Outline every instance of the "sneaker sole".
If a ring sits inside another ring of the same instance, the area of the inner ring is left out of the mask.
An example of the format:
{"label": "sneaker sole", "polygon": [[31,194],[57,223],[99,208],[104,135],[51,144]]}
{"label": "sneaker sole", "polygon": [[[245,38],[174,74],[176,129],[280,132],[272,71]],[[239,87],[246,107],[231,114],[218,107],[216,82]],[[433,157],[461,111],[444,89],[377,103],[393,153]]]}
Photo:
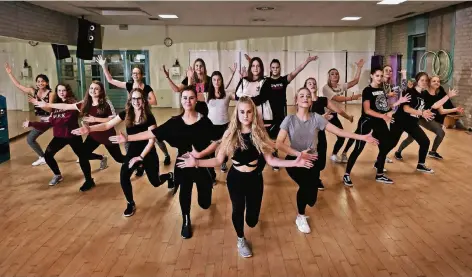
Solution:
{"label": "sneaker sole", "polygon": [[135,213],[135,211],[132,212],[134,213],[127,215],[123,213],[123,216],[126,217],[130,217],[134,215]]}
{"label": "sneaker sole", "polygon": [[379,180],[376,180],[376,182],[387,184],[392,184],[395,182],[391,181]]}
{"label": "sneaker sole", "polygon": [[419,169],[415,169],[418,171],[423,173],[434,174],[434,171],[430,171]]}
{"label": "sneaker sole", "polygon": [[252,254],[248,255],[242,255],[240,252],[239,255],[244,258],[249,258],[253,256]]}
{"label": "sneaker sole", "polygon": [[318,188],[319,191],[324,191],[326,189],[324,188]]}
{"label": "sneaker sole", "polygon": [[47,164],[45,161],[44,163],[34,164],[31,165],[35,167],[38,166],[39,166]]}
{"label": "sneaker sole", "polygon": [[438,157],[431,155],[428,154],[428,157],[440,160],[443,160],[443,158]]}
{"label": "sneaker sole", "polygon": [[343,181],[344,185],[344,186],[349,187],[353,187],[353,184],[345,183],[347,182]]}
{"label": "sneaker sole", "polygon": [[53,184],[49,183],[49,186],[55,186],[59,184],[59,183],[63,181],[63,178],[62,178],[55,184]]}

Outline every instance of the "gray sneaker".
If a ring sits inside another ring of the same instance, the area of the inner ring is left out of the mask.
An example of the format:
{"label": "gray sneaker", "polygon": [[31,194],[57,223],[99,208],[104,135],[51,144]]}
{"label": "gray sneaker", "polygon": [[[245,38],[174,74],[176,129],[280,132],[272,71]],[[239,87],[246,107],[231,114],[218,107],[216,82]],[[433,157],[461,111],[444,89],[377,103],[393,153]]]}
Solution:
{"label": "gray sneaker", "polygon": [[241,256],[245,258],[253,257],[252,256],[252,252],[245,238],[238,238],[237,247],[238,247],[238,251],[240,255]]}
{"label": "gray sneaker", "polygon": [[107,156],[105,155],[103,155],[103,159],[100,162],[100,168],[98,169],[102,170],[106,169],[108,167],[107,162]]}
{"label": "gray sneaker", "polygon": [[50,186],[54,186],[56,185],[63,180],[63,179],[62,175],[54,175],[54,177],[52,179],[49,184]]}

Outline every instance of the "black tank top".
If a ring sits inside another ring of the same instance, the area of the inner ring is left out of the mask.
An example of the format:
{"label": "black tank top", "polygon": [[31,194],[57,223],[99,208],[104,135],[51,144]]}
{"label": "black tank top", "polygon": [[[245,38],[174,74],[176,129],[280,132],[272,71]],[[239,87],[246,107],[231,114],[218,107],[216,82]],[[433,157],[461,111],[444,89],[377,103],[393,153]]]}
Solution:
{"label": "black tank top", "polygon": [[[50,113],[46,111],[41,108],[35,106],[35,115],[38,116],[45,117],[50,115]],[[38,89],[35,89],[34,92],[34,98],[41,101],[42,100],[48,103],[49,103],[49,99],[50,93],[51,92],[49,89],[45,97],[41,99],[41,98],[38,97]]]}
{"label": "black tank top", "polygon": [[251,133],[246,133],[248,134],[242,134],[243,139],[247,149],[245,149],[237,148],[234,152],[232,159],[234,162],[233,161],[233,166],[238,167],[240,166],[257,167],[257,166],[259,162],[254,165],[250,164],[250,162],[252,162],[256,160],[259,161],[260,156],[261,156],[257,149],[254,145],[251,138]]}

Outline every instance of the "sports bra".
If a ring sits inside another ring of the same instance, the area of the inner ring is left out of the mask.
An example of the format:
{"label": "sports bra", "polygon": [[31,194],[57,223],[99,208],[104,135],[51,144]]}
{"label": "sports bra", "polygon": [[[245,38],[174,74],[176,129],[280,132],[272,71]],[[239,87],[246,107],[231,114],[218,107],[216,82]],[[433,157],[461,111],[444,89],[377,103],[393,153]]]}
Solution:
{"label": "sports bra", "polygon": [[247,147],[247,149],[243,149],[239,148],[235,150],[232,158],[233,162],[233,166],[237,167],[242,166],[252,167],[254,168],[258,166],[258,163],[254,164],[250,164],[251,162],[259,160],[260,154],[256,147],[254,145],[251,139],[251,133],[246,133],[248,134],[242,134],[245,146]]}

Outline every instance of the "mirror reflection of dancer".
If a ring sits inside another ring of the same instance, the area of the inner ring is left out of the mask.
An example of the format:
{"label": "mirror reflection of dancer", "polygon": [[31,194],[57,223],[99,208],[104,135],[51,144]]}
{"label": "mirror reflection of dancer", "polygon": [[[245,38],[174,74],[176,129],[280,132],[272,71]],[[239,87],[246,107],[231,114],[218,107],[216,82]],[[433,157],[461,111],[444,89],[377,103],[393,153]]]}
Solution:
{"label": "mirror reflection of dancer", "polygon": [[[167,181],[169,189],[174,189],[173,178],[173,173],[159,174],[159,161],[155,145],[155,139],[150,137],[147,141],[131,142],[120,171],[120,181],[123,192],[127,201],[127,206],[122,216],[129,217],[135,214],[136,209],[136,205],[134,201],[132,185],[130,180],[131,176],[138,166],[142,165],[147,175],[149,181],[154,187],[158,187]],[[145,94],[140,88],[134,88],[128,96],[125,110],[119,113],[119,115],[107,122],[92,126],[86,125],[80,128],[73,130],[73,134],[78,136],[96,132],[103,132],[111,129],[124,121],[126,126],[126,132],[128,136],[142,132],[146,130],[153,130],[156,126],[156,122],[151,110]],[[112,136],[109,138],[113,143],[113,139],[117,136]]]}
{"label": "mirror reflection of dancer", "polygon": [[[316,150],[319,132],[326,130],[340,137],[354,138],[360,141],[378,144],[378,142],[371,134],[359,135],[338,128],[334,125],[328,122],[322,115],[310,112],[310,107],[313,105],[311,92],[306,88],[302,86],[295,95],[297,111],[295,115],[290,115],[285,118],[281,125],[281,129],[277,138],[277,148],[286,153],[287,153],[286,160],[304,159],[313,160],[317,159]],[[299,231],[303,233],[310,233],[311,231],[305,216],[305,210],[307,205],[312,207],[316,204],[320,175],[320,168],[325,165],[320,165],[315,162],[313,167],[309,168],[286,168],[288,175],[298,184],[299,189],[296,196],[298,213],[295,222]],[[290,146],[284,143],[289,137]]]}
{"label": "mirror reflection of dancer", "polygon": [[[241,256],[246,258],[252,256],[252,251],[245,238],[244,233],[244,218],[249,227],[254,228],[258,223],[262,200],[263,192],[263,181],[261,160],[265,160],[269,165],[281,167],[304,167],[308,168],[313,166],[312,162],[302,158],[300,154],[296,159],[289,161],[284,161],[272,156],[273,149],[271,141],[267,134],[256,110],[256,107],[249,97],[241,97],[237,104],[229,126],[223,137],[219,152],[216,158],[200,160],[202,159],[196,159],[192,153],[188,153],[178,159],[177,166],[182,168],[205,167],[215,167],[221,165],[224,161],[226,157],[230,157],[233,162],[227,176],[227,185],[233,209],[232,214],[232,221],[238,238],[237,243],[238,251]],[[246,218],[243,217],[246,211]]]}
{"label": "mirror reflection of dancer", "polygon": [[[53,186],[64,180],[56,160],[54,158],[55,154],[68,145],[70,146],[79,159],[81,169],[85,178],[85,183],[80,187],[80,191],[86,191],[96,186],[91,176],[91,169],[89,161],[83,148],[83,144],[82,137],[74,136],[71,131],[79,127],[78,122],[79,111],[77,109],[73,110],[65,110],[58,108],[60,109],[53,109],[48,122],[33,122],[25,121],[23,124],[24,127],[32,127],[41,130],[46,130],[52,127],[53,129],[53,137],[46,150],[44,158],[46,162],[54,174],[52,179],[48,185]],[[57,103],[73,104],[77,102],[69,84],[58,84],[55,90],[57,97],[58,95]]]}
{"label": "mirror reflection of dancer", "polygon": [[[137,142],[144,140],[155,139],[160,139],[165,141],[171,146],[177,148],[178,158],[190,151],[194,157],[201,158],[207,158],[216,150],[219,140],[221,139],[215,131],[214,127],[209,119],[196,111],[197,99],[197,93],[194,87],[188,87],[183,90],[181,97],[181,103],[184,110],[182,114],[173,117],[161,125],[154,129],[126,136],[122,135],[109,138],[116,143]],[[176,166],[174,169],[175,179],[175,187],[180,186],[180,191],[179,198],[183,222],[181,232],[181,236],[185,239],[192,238],[192,230],[190,217],[193,183],[196,183],[198,194],[198,202],[200,207],[207,210],[211,204],[214,177],[208,168],[181,168]]]}
{"label": "mirror reflection of dancer", "polygon": [[[35,79],[36,83],[36,88],[26,87],[20,84],[18,80],[14,76],[12,73],[12,69],[8,63],[5,63],[5,69],[13,84],[22,92],[40,101],[44,101],[50,103],[54,103],[56,98],[56,94],[51,91],[49,84],[49,80],[47,76],[43,74],[37,75]],[[30,130],[27,136],[27,143],[39,157],[36,161],[32,163],[32,166],[37,166],[46,164],[43,151],[41,147],[37,141],[38,137],[42,135],[48,129],[39,130],[35,128]],[[53,109],[47,108],[43,108],[35,107],[35,115],[39,118],[40,122],[48,122],[50,114]]]}

